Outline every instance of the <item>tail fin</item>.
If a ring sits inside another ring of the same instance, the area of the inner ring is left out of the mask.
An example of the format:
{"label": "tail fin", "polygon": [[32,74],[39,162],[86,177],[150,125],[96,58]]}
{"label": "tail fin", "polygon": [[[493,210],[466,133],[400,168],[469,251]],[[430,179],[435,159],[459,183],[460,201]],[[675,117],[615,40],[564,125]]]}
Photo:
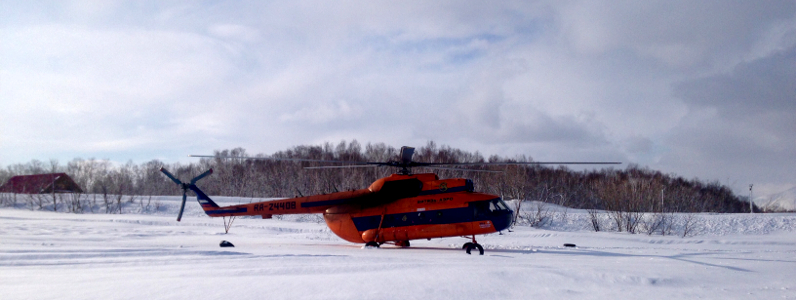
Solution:
{"label": "tail fin", "polygon": [[247,208],[244,206],[231,206],[221,207],[212,200],[202,191],[194,185],[190,185],[190,189],[195,192],[197,196],[197,200],[200,204],[206,214],[211,217],[215,217],[234,216],[240,214],[244,214],[247,212]]}
{"label": "tail fin", "polygon": [[220,207],[213,201],[202,191],[195,185],[190,185],[189,187],[192,191],[196,193],[197,197],[197,200],[200,204],[205,212],[213,211],[219,209]]}

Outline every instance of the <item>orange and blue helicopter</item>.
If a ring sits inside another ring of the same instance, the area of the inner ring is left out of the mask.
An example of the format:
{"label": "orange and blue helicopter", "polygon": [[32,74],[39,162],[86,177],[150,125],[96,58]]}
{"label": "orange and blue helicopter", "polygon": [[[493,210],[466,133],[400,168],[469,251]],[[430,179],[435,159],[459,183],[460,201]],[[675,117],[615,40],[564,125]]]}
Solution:
{"label": "orange and blue helicopter", "polygon": [[[276,215],[321,213],[331,231],[344,240],[354,243],[364,243],[366,247],[378,247],[386,242],[407,248],[412,240],[462,236],[472,240],[461,247],[469,254],[476,248],[482,256],[485,250],[476,241],[475,236],[503,231],[511,225],[514,213],[499,196],[476,192],[472,180],[463,178],[440,179],[435,173],[412,174],[411,167],[442,168],[453,166],[497,165],[526,164],[530,165],[599,164],[619,164],[615,162],[520,162],[498,163],[429,163],[411,161],[415,148],[403,146],[398,161],[378,162],[351,162],[320,160],[250,157],[221,157],[243,159],[262,159],[346,163],[341,166],[306,167],[305,169],[385,166],[398,168],[399,172],[375,181],[368,187],[363,189],[302,197],[280,199],[221,207],[196,186],[196,182],[212,173],[212,169],[194,178],[188,183],[182,182],[162,167],[162,172],[183,189],[183,197],[177,221],[180,221],[185,207],[187,190],[193,191],[206,214],[211,217],[224,217],[224,224],[227,232],[236,216],[261,216],[264,220]],[[218,156],[191,155],[194,157],[214,157]],[[464,171],[473,171],[469,169],[453,168]]]}

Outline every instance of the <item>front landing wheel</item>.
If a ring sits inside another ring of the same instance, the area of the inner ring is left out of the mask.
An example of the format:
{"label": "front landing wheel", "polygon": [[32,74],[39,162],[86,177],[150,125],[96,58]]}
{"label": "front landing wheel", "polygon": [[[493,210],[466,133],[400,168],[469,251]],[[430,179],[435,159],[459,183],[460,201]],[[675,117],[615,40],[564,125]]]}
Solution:
{"label": "front landing wheel", "polygon": [[465,244],[465,249],[467,254],[471,254],[471,250],[474,249],[478,249],[479,253],[479,255],[483,255],[484,254],[484,250],[483,248],[480,244],[474,243],[468,243],[469,245]]}
{"label": "front landing wheel", "polygon": [[371,242],[367,242],[365,245],[366,248],[379,248],[380,244],[376,242],[372,241]]}

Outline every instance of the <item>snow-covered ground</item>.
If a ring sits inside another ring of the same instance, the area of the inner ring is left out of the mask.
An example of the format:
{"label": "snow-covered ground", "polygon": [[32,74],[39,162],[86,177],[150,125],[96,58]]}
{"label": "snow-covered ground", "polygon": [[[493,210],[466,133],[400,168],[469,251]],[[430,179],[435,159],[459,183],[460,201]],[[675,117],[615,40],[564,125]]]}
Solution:
{"label": "snow-covered ground", "polygon": [[[410,249],[385,245],[379,249],[365,249],[337,238],[325,227],[319,216],[307,215],[268,220],[241,218],[236,220],[230,233],[224,234],[222,219],[205,217],[195,200],[189,202],[182,223],[175,222],[178,197],[161,197],[161,210],[144,213],[108,214],[73,214],[5,208],[0,209],[0,299],[621,299],[796,299],[796,214],[699,215],[701,230],[693,236],[686,237],[589,231],[584,211],[567,210],[565,219],[560,215],[543,230],[520,225],[511,232],[477,237],[487,250],[484,256],[465,254],[460,246],[468,240],[460,238],[413,241]],[[235,248],[219,248],[222,239],[235,243]],[[215,199],[223,203],[246,202],[250,199]],[[564,248],[563,243],[575,243],[577,248]],[[127,212],[134,212],[135,205],[130,205]]]}

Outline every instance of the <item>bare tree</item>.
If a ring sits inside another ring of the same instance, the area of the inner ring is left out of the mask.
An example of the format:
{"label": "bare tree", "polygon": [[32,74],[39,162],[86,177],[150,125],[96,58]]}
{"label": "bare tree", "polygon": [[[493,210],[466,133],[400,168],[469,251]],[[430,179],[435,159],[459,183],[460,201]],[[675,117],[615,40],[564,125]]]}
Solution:
{"label": "bare tree", "polygon": [[[499,167],[471,167],[479,169],[502,170],[502,174],[464,172],[456,170],[434,170],[419,168],[415,172],[434,172],[441,178],[465,177],[471,179],[479,191],[500,195],[507,199],[515,199],[515,218],[519,218],[526,200],[588,210],[593,228],[599,231],[614,228],[619,231],[635,232],[639,231],[671,234],[671,212],[735,212],[748,211],[748,206],[728,188],[716,182],[702,182],[631,165],[622,170],[612,169],[574,171],[561,167],[525,166],[511,165]],[[191,178],[210,168],[216,172],[201,183],[203,190],[212,195],[247,197],[288,197],[364,188],[379,178],[387,176],[396,171],[390,168],[356,168],[337,170],[305,170],[304,167],[319,164],[307,162],[229,159],[216,157],[185,164],[175,163],[167,166],[179,178]],[[23,199],[30,209],[44,209],[51,202],[55,211],[59,205],[66,205],[68,211],[79,212],[104,207],[105,213],[122,213],[125,204],[140,199],[142,209],[147,210],[152,204],[152,195],[177,195],[180,191],[158,171],[165,163],[155,160],[138,165],[134,164],[114,165],[106,160],[76,158],[63,167],[55,160],[44,163],[37,160],[0,169],[0,180],[16,175],[26,175],[65,170],[85,191],[85,195],[50,195],[51,199],[28,195]],[[388,161],[397,159],[398,149],[381,143],[363,145],[355,141],[306,146],[297,146],[271,154],[272,157],[353,161]],[[505,158],[493,155],[486,159],[478,152],[472,153],[430,142],[415,151],[415,160],[425,162],[516,162],[533,161],[528,157]],[[218,156],[247,156],[247,151],[242,148],[215,151]],[[15,196],[0,199],[3,205],[16,204]]]}
{"label": "bare tree", "polygon": [[696,214],[692,213],[685,213],[681,219],[682,233],[681,237],[685,237],[693,235],[697,230],[698,226],[698,218]]}
{"label": "bare tree", "polygon": [[551,222],[551,213],[546,203],[542,202],[536,202],[536,208],[532,214],[527,213],[520,217],[532,227],[543,227],[547,225]]}
{"label": "bare tree", "polygon": [[587,211],[589,215],[590,225],[591,223],[592,229],[596,232],[598,232],[602,230],[603,226],[602,227],[601,216],[600,218],[601,213],[598,210],[594,209],[588,209]]}

